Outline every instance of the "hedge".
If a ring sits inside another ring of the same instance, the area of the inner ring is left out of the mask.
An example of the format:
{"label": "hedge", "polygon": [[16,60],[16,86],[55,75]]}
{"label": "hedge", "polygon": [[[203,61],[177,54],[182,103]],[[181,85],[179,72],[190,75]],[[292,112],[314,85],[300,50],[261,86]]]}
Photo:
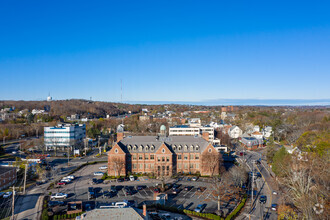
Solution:
{"label": "hedge", "polygon": [[193,216],[205,218],[213,220],[221,220],[224,219],[219,216],[215,214],[209,213],[201,213],[193,211],[187,210],[186,209],[182,211],[184,212],[184,213],[189,215],[193,215]]}
{"label": "hedge", "polygon": [[229,215],[224,219],[226,220],[230,220],[237,216],[241,210],[244,206],[247,199],[247,198],[246,194],[240,203],[236,208],[235,210],[230,213],[230,215]]}

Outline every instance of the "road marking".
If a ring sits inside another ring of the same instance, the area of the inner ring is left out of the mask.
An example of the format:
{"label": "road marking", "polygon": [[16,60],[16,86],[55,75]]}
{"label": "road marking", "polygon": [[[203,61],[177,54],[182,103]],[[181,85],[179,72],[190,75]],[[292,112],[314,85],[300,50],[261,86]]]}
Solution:
{"label": "road marking", "polygon": [[143,188],[143,190],[148,197],[148,194]]}
{"label": "road marking", "polygon": [[191,198],[197,193],[197,189],[192,195],[190,198]]}
{"label": "road marking", "polygon": [[203,196],[204,197],[203,193],[204,194],[208,189],[205,189],[201,194],[199,197],[198,195],[198,200],[203,194]]}

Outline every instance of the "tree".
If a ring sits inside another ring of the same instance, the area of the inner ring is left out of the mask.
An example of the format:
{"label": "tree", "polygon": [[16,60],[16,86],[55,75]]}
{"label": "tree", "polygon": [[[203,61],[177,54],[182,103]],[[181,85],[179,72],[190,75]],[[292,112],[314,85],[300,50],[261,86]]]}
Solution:
{"label": "tree", "polygon": [[220,165],[222,162],[222,158],[220,158],[220,154],[218,153],[211,153],[207,152],[203,154],[201,160],[202,158],[202,169],[206,171],[210,176],[212,176],[216,173],[219,173],[220,169]]}
{"label": "tree", "polygon": [[111,165],[110,169],[113,169],[115,173],[115,176],[120,176],[122,171],[125,166],[125,161],[122,157],[116,156],[111,156],[110,163],[110,167]]}
{"label": "tree", "polygon": [[234,167],[230,168],[229,173],[231,176],[232,182],[233,180],[234,185],[241,187],[247,182],[248,176],[246,170],[241,166],[232,166]]}
{"label": "tree", "polygon": [[289,164],[290,159],[290,155],[289,154],[284,147],[281,147],[274,155],[273,159],[272,168],[273,172],[278,176],[284,176],[283,171],[282,167],[283,167]]}

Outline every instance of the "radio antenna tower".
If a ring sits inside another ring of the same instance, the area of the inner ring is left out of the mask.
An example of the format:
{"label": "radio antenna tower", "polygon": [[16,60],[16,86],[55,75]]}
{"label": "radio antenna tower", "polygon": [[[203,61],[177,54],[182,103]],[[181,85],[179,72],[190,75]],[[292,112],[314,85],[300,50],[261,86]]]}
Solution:
{"label": "radio antenna tower", "polygon": [[[122,78],[121,81],[121,104],[123,104],[122,99]],[[122,116],[122,124],[124,124],[124,116]]]}

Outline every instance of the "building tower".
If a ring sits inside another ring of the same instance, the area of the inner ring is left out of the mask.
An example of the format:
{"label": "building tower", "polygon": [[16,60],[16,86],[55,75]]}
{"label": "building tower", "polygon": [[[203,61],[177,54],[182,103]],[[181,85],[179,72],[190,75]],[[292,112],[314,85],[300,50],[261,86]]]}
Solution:
{"label": "building tower", "polygon": [[161,125],[160,130],[160,136],[166,136],[166,126],[165,125]]}
{"label": "building tower", "polygon": [[50,92],[47,98],[48,103],[49,102],[52,101],[52,97],[50,96]]}

